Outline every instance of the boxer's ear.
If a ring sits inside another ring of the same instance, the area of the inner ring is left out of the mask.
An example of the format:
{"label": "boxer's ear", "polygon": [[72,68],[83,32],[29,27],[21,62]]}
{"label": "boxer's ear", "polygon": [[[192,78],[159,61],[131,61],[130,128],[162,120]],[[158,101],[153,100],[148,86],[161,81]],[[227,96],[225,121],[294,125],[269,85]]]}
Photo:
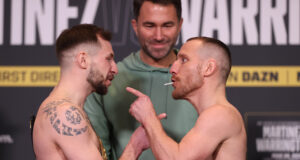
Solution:
{"label": "boxer's ear", "polygon": [[79,52],[76,56],[76,61],[80,68],[86,69],[88,66],[88,59],[87,61],[88,56],[86,52]]}
{"label": "boxer's ear", "polygon": [[202,72],[205,77],[207,77],[212,75],[216,72],[217,68],[217,64],[215,59],[208,59],[208,60],[204,62],[203,68],[203,72]]}

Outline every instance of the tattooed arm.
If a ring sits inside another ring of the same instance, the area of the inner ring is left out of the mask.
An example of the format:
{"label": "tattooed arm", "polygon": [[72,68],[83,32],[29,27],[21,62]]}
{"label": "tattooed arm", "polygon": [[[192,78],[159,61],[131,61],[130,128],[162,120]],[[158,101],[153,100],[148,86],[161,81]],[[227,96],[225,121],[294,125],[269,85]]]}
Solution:
{"label": "tattooed arm", "polygon": [[63,153],[66,159],[74,159],[79,160],[83,159],[96,160],[102,159],[100,153],[98,149],[99,145],[98,139],[91,127],[89,122],[82,109],[79,108],[69,103],[62,104],[49,106],[44,109],[44,113],[47,115],[47,119],[51,127],[49,129],[50,134],[50,138],[52,138],[54,142]]}

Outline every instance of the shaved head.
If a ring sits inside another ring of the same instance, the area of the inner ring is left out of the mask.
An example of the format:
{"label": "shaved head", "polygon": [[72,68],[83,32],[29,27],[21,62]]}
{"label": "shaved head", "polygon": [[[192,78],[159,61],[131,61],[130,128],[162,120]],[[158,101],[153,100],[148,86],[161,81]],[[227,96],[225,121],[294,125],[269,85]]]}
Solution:
{"label": "shaved head", "polygon": [[187,40],[187,42],[193,41],[197,41],[203,44],[199,45],[199,49],[204,50],[206,51],[202,52],[201,53],[201,57],[205,58],[211,58],[215,59],[219,67],[219,70],[223,81],[226,83],[228,77],[231,70],[231,64],[232,66],[231,58],[231,54],[229,49],[224,43],[219,40],[213,38],[205,37],[195,37]]}

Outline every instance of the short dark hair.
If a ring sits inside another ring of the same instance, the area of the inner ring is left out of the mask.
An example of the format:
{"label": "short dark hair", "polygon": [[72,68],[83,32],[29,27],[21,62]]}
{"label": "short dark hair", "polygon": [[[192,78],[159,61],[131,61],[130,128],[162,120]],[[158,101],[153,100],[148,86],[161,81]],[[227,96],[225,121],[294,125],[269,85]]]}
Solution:
{"label": "short dark hair", "polygon": [[99,36],[105,40],[110,41],[111,39],[111,33],[95,25],[91,24],[81,24],[77,25],[72,27],[72,28],[64,30],[60,35],[56,41],[56,54],[59,61],[60,63],[63,56],[63,52],[71,48],[83,43],[97,43],[98,41],[97,35],[98,36]]}
{"label": "short dark hair", "polygon": [[231,54],[230,50],[227,45],[223,43],[223,42],[219,40],[214,38],[204,37],[194,37],[187,40],[188,41],[195,40],[199,40],[205,43],[208,43],[213,45],[219,48],[223,51],[223,54],[226,59],[227,62],[226,65],[221,68],[221,72],[223,72],[223,77],[225,81],[226,82],[230,73],[232,64]]}
{"label": "short dark hair", "polygon": [[177,17],[179,21],[181,19],[182,9],[181,4],[181,0],[134,0],[133,3],[134,18],[137,20],[139,16],[140,13],[140,9],[142,5],[145,1],[147,1],[151,2],[155,4],[167,5],[172,4],[176,9]]}

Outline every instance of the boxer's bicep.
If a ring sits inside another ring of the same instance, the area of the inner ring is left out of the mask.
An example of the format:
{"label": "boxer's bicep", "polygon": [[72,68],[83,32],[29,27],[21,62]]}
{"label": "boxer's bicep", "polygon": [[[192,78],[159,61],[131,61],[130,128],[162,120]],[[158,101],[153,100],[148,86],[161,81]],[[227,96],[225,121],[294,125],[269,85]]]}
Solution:
{"label": "boxer's bicep", "polygon": [[101,159],[100,153],[98,150],[97,138],[95,138],[93,130],[90,126],[89,122],[84,113],[78,108],[71,105],[66,105],[64,106],[60,106],[57,110],[57,116],[56,120],[53,124],[53,130],[55,130],[54,141],[62,152],[63,152],[67,159]]}

